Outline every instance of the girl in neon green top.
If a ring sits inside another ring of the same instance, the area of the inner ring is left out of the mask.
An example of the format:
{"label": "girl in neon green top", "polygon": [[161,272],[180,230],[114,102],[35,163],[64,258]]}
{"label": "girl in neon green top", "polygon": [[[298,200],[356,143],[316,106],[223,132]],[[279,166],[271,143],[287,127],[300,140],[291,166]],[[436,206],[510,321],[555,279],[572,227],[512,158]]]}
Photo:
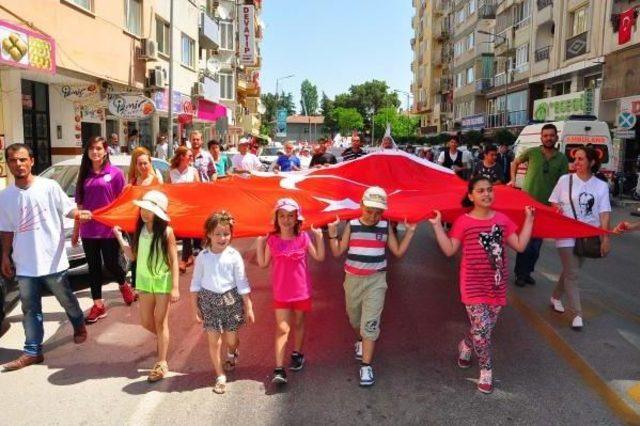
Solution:
{"label": "girl in neon green top", "polygon": [[157,339],[158,360],[148,376],[150,382],[161,380],[168,372],[167,355],[169,344],[169,331],[168,322],[169,304],[179,301],[179,275],[176,240],[172,228],[168,226],[169,218],[167,214],[168,200],[165,194],[159,191],[153,190],[146,193],[142,199],[134,201],[140,210],[132,247],[124,240],[120,227],[114,227],[114,232],[125,254],[129,259],[137,261],[136,279],[137,289],[140,293],[140,308],[141,322],[144,328],[156,335]]}

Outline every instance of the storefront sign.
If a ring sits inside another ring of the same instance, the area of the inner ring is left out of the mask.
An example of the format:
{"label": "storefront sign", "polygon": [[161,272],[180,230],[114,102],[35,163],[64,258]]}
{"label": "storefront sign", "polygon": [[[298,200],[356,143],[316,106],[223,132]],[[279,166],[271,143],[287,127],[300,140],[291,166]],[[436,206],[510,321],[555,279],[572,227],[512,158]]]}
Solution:
{"label": "storefront sign", "polygon": [[152,100],[141,95],[113,95],[109,96],[108,109],[113,115],[122,119],[133,121],[148,118],[152,115],[155,110],[155,106]]}
{"label": "storefront sign", "polygon": [[253,5],[243,5],[239,7],[239,18],[240,23],[239,27],[240,59],[240,63],[244,65],[254,65],[256,61],[255,34],[255,11]]}
{"label": "storefront sign", "polygon": [[82,120],[85,121],[100,121],[100,122],[105,120],[105,112],[104,108],[97,106],[88,105],[86,106],[82,106],[81,109]]}
{"label": "storefront sign", "polygon": [[93,98],[97,97],[99,94],[98,86],[95,84],[90,84],[86,85],[65,85],[59,86],[59,90],[62,98],[69,101],[75,102],[79,102],[87,100]]}
{"label": "storefront sign", "polygon": [[475,115],[469,116],[461,118],[461,128],[463,131],[474,130],[479,130],[485,127],[485,118],[483,114],[479,114]]}
{"label": "storefront sign", "polygon": [[[185,114],[196,115],[196,109],[191,97],[183,94],[179,92],[173,91],[172,101],[173,105],[173,113],[178,114]],[[168,91],[155,92],[153,99],[157,109],[165,112],[167,111],[168,97]]]}
{"label": "storefront sign", "polygon": [[53,74],[56,72],[55,53],[55,41],[50,37],[25,29],[0,19],[0,64],[4,64],[12,66],[31,70],[48,72]]}
{"label": "storefront sign", "polygon": [[586,91],[535,100],[533,108],[534,113],[533,116],[535,120],[544,121],[558,121],[565,120],[568,116],[573,115],[593,114],[594,96],[591,89],[589,95]]}
{"label": "storefront sign", "polygon": [[636,135],[636,134],[635,130],[629,129],[614,129],[614,135],[616,138],[623,139],[635,139]]}

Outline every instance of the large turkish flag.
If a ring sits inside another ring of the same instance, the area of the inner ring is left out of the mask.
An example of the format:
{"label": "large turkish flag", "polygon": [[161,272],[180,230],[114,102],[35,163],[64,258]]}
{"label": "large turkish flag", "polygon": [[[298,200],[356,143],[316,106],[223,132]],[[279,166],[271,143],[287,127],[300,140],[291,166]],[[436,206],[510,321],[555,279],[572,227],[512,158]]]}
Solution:
{"label": "large turkish flag", "polygon": [[[264,235],[273,229],[274,206],[278,198],[292,197],[301,205],[305,229],[312,225],[320,226],[334,220],[337,214],[342,220],[360,216],[360,200],[365,189],[375,185],[383,187],[389,195],[388,208],[384,215],[389,220],[416,222],[432,217],[434,209],[441,210],[445,221],[451,222],[466,210],[461,207],[461,200],[465,196],[467,183],[445,168],[400,151],[373,153],[355,160],[325,168],[308,171],[276,174],[258,173],[246,178],[236,176],[216,182],[127,188],[112,204],[94,213],[94,219],[111,226],[118,225],[130,232],[134,229],[139,210],[131,203],[150,189],[157,189],[166,193],[170,200],[168,212],[176,234],[183,237],[202,237],[204,220],[213,212],[225,209],[236,218],[234,236],[241,237]],[[530,205],[537,207],[534,236],[550,238],[582,237],[603,234],[601,230],[558,214],[551,208],[535,201],[522,191],[504,186],[495,186],[495,209],[503,212],[520,225],[524,219],[524,207]]]}

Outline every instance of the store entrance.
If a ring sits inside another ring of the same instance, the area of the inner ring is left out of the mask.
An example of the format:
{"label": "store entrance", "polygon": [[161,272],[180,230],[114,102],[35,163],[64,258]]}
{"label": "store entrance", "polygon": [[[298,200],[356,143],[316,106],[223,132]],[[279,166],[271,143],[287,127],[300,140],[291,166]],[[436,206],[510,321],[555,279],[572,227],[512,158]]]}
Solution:
{"label": "store entrance", "polygon": [[21,80],[23,116],[24,142],[33,150],[35,162],[34,167],[34,173],[38,174],[51,165],[51,146],[49,116],[49,100],[48,85],[41,83],[28,80]]}

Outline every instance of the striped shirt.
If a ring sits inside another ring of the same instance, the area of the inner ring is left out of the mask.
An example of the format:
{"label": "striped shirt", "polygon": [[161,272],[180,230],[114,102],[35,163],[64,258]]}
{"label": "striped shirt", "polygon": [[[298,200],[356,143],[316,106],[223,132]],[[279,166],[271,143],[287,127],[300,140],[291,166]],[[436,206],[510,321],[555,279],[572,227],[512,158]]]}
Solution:
{"label": "striped shirt", "polygon": [[385,271],[387,266],[386,253],[386,247],[388,236],[388,222],[382,219],[374,225],[365,225],[361,223],[359,219],[349,220],[350,230],[350,237],[347,255],[347,259],[345,263],[345,271],[355,275],[370,275],[377,272]]}

